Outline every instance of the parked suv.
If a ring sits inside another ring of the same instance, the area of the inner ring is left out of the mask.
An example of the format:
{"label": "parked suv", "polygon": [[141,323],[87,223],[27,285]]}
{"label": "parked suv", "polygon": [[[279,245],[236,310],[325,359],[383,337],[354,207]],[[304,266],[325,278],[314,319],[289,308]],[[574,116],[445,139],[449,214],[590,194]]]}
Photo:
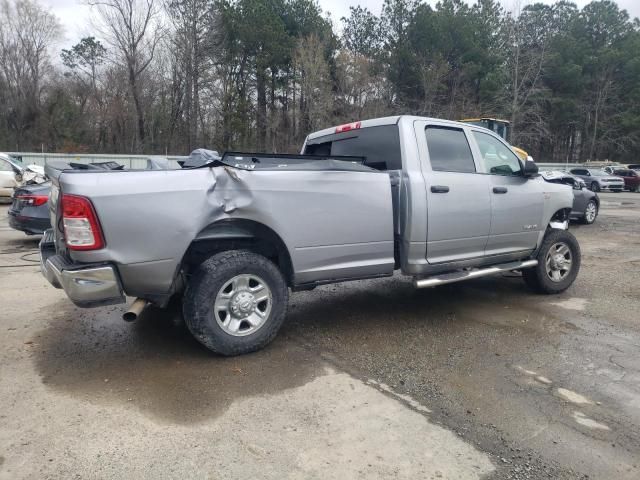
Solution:
{"label": "parked suv", "polygon": [[624,188],[624,180],[620,177],[606,173],[604,170],[597,169],[577,168],[572,168],[570,173],[584,180],[589,189],[595,192],[604,191],[612,191],[621,192]]}
{"label": "parked suv", "polygon": [[613,172],[615,175],[623,178],[625,188],[633,192],[640,192],[640,173],[636,171],[629,169],[618,169]]}

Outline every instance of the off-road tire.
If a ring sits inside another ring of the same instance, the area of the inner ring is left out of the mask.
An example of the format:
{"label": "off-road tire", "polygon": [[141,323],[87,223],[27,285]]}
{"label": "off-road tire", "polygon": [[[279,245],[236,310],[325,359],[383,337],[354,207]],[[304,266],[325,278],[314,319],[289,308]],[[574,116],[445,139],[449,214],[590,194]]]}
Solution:
{"label": "off-road tire", "polygon": [[[261,255],[245,250],[231,250],[214,255],[203,262],[192,275],[188,282],[183,301],[184,320],[189,330],[196,339],[213,352],[226,356],[231,356],[254,352],[264,347],[273,340],[283,323],[286,316],[289,292],[283,275],[273,262]],[[235,336],[225,332],[215,319],[214,304],[216,297],[224,285],[235,276],[245,274],[258,276],[265,282],[271,291],[272,303],[270,313],[262,326],[253,333],[243,336]]]}
{"label": "off-road tire", "polygon": [[[543,241],[536,258],[538,261],[538,266],[522,270],[523,278],[528,287],[537,293],[548,294],[556,294],[564,291],[571,286],[577,276],[580,269],[581,259],[581,252],[577,239],[569,231],[553,229],[548,231]],[[558,243],[563,243],[568,247],[571,253],[572,261],[572,265],[570,270],[562,280],[557,282],[552,280],[547,273],[547,269],[546,260],[551,248]]]}

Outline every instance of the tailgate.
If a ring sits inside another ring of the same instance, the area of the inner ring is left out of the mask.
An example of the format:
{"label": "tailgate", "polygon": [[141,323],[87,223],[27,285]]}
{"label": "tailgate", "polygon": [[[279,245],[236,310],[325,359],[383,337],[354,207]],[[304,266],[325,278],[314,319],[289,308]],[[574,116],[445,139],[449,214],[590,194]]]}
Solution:
{"label": "tailgate", "polygon": [[66,254],[66,246],[63,240],[62,226],[58,219],[60,184],[60,177],[64,169],[71,168],[68,164],[60,162],[53,162],[45,164],[45,172],[51,181],[51,190],[48,203],[50,221],[53,231],[49,234],[48,241],[52,242],[56,252],[60,254]]}

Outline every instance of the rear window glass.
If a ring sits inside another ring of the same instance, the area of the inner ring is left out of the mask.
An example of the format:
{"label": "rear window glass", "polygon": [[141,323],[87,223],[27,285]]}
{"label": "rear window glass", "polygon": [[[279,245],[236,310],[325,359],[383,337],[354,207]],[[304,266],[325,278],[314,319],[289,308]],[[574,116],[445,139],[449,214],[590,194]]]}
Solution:
{"label": "rear window glass", "polygon": [[365,165],[378,170],[398,170],[402,168],[399,134],[397,125],[386,125],[382,126],[364,128],[322,137],[308,141],[304,153],[310,155],[355,156],[365,157]]}
{"label": "rear window glass", "polygon": [[471,151],[465,134],[463,130],[455,128],[441,127],[432,127],[430,126],[426,128],[426,136],[430,162],[433,171],[438,171],[472,173],[476,171]]}

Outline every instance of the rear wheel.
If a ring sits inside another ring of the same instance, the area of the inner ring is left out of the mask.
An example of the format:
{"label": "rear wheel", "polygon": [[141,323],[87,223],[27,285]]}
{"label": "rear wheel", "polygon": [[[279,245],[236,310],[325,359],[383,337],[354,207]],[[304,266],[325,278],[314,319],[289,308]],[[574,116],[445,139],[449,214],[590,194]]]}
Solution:
{"label": "rear wheel", "polygon": [[584,215],[582,219],[583,223],[588,224],[593,224],[598,214],[598,206],[595,200],[590,200],[587,205],[585,209]]}
{"label": "rear wheel", "polygon": [[533,290],[539,293],[554,294],[566,290],[574,281],[579,271],[581,262],[581,254],[579,245],[576,239],[570,232],[563,230],[550,230],[544,239],[541,247],[537,255],[538,265],[532,268],[523,270],[523,278],[526,284]]}
{"label": "rear wheel", "polygon": [[221,252],[211,257],[201,264],[189,281],[184,298],[184,316],[186,325],[197,340],[214,352],[227,356],[243,354],[261,349],[274,339],[285,318],[288,299],[288,288],[282,273],[269,259],[249,251],[241,250]]}
{"label": "rear wheel", "polygon": [[596,192],[600,192],[600,187],[598,183],[596,182],[592,182],[591,187],[591,191]]}

